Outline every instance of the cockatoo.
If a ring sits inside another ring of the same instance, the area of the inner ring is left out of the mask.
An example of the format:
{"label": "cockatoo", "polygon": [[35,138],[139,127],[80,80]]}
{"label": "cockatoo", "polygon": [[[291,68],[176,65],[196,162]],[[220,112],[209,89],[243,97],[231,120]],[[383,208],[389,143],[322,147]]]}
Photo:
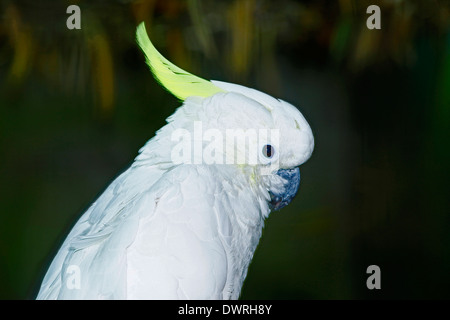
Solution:
{"label": "cockatoo", "polygon": [[[312,131],[301,112],[291,104],[256,90],[239,85],[217,81],[208,81],[186,72],[165,59],[153,46],[147,34],[144,23],[140,23],[136,31],[137,41],[146,57],[146,61],[158,82],[183,102],[162,128],[140,150],[132,165],[113,181],[81,217],[68,235],[51,264],[42,283],[37,299],[238,299],[250,263],[261,236],[265,220],[272,210],[278,210],[290,203],[297,192],[300,181],[299,166],[309,159],[315,146]],[[244,135],[244,144],[235,142]]]}

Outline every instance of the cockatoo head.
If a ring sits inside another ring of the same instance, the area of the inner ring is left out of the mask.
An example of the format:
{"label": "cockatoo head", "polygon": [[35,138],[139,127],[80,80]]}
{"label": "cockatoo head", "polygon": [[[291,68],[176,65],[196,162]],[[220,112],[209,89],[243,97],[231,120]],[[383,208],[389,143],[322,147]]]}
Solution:
{"label": "cockatoo head", "polygon": [[239,85],[218,81],[208,81],[193,75],[179,68],[166,59],[155,49],[147,35],[143,22],[137,28],[137,40],[147,58],[147,62],[155,77],[167,90],[185,103],[169,119],[172,141],[179,141],[181,137],[189,136],[189,148],[194,150],[194,156],[182,159],[174,159],[177,147],[172,147],[171,162],[198,164],[231,165],[248,175],[252,183],[267,191],[269,205],[272,210],[278,210],[290,203],[296,194],[300,183],[300,172],[298,167],[309,159],[314,147],[314,140],[311,128],[299,110],[292,105],[282,100],[274,98],[262,92]]}

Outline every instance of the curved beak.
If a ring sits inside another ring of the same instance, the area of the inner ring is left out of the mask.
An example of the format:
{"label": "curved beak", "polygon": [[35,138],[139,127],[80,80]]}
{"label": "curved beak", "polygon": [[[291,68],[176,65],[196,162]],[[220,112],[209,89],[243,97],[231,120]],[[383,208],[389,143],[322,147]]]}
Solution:
{"label": "curved beak", "polygon": [[280,169],[274,174],[276,174],[285,180],[285,182],[280,192],[276,192],[276,193],[269,191],[271,197],[271,201],[269,202],[269,206],[271,210],[279,210],[284,207],[288,205],[293,199],[297,193],[300,183],[300,171],[298,167],[291,169]]}

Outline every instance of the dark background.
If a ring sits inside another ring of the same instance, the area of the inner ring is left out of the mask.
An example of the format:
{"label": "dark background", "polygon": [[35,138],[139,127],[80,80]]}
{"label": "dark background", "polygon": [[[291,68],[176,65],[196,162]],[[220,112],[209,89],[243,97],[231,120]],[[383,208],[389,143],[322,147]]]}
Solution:
{"label": "dark background", "polygon": [[[131,163],[140,148],[175,110],[180,103],[154,81],[134,40],[136,24],[145,19],[153,42],[163,54],[177,65],[201,77],[243,84],[281,98],[298,106],[309,122],[315,135],[316,148],[311,159],[301,167],[302,182],[297,199],[286,208],[269,216],[242,292],[242,299],[295,299],[450,298],[450,212],[449,207],[450,113],[450,5],[448,1],[427,0],[419,1],[296,1],[292,0],[182,1],[178,0],[104,1],[1,1],[0,8],[0,299],[32,299],[53,256],[74,222],[111,181]],[[68,30],[66,9],[72,3],[81,7],[82,30]],[[373,3],[381,7],[381,30],[368,30],[366,8]],[[368,290],[366,268],[373,263],[381,268],[381,290]]]}

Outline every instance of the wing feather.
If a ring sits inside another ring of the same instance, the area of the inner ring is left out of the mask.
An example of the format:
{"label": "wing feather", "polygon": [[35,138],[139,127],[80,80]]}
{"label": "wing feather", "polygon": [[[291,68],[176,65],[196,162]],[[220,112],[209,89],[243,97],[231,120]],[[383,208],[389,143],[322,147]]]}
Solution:
{"label": "wing feather", "polygon": [[[155,167],[146,170],[130,168],[112,182],[105,191],[82,216],[73,228],[64,242],[50,266],[41,286],[37,299],[114,298],[119,299],[124,297],[124,288],[120,289],[119,283],[114,280],[125,276],[124,262],[126,262],[125,249],[132,241],[136,232],[140,214],[147,209],[143,204],[149,195],[147,191],[162,175],[163,171]],[[76,266],[80,269],[81,285],[79,290],[71,289],[66,285],[72,275],[66,272],[70,266]],[[118,270],[123,270],[119,274]],[[116,289],[112,289],[115,285]]]}

